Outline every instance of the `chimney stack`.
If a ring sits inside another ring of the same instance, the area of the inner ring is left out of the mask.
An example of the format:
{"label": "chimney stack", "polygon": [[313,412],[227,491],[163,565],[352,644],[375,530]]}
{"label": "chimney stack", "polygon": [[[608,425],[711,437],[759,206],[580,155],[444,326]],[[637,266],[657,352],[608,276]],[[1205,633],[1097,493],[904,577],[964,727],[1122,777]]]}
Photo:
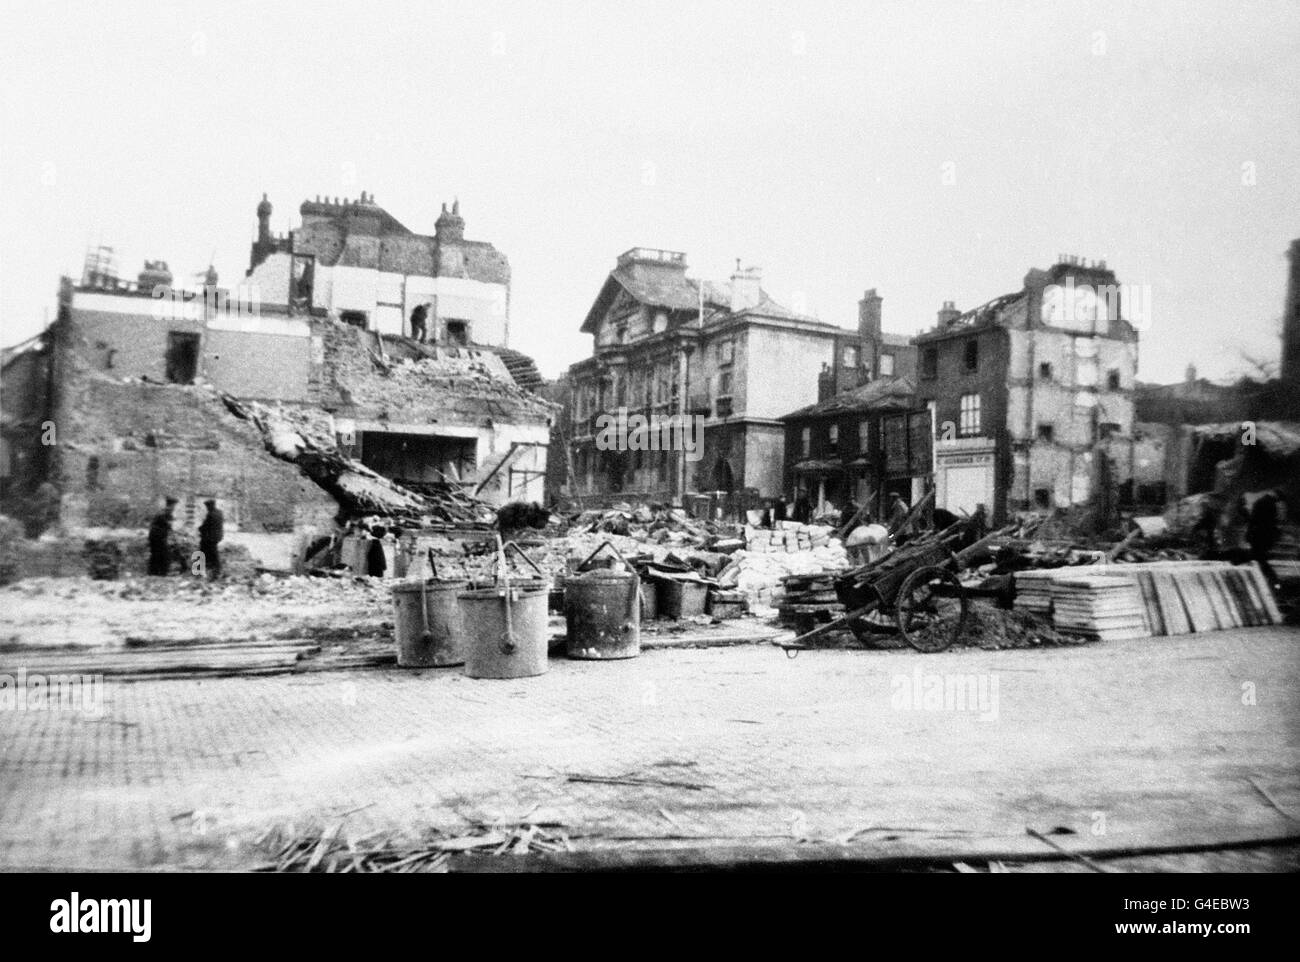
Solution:
{"label": "chimney stack", "polygon": [[736,272],[731,276],[731,288],[730,309],[733,313],[757,307],[761,299],[761,271],[758,267],[741,268],[738,259]]}
{"label": "chimney stack", "polygon": [[942,329],[947,328],[961,316],[961,312],[955,307],[955,301],[948,300],[943,302],[943,306],[937,313],[938,328]]}
{"label": "chimney stack", "polygon": [[878,295],[875,288],[866,291],[863,297],[859,302],[859,337],[865,340],[869,339],[878,343],[882,334],[882,306],[883,298]]}

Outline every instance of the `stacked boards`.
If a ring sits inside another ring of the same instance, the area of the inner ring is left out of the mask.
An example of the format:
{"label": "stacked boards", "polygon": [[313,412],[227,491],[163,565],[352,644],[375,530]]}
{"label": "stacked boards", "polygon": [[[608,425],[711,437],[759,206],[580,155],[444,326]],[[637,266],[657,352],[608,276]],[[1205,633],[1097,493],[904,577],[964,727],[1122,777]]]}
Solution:
{"label": "stacked boards", "polygon": [[814,624],[832,620],[845,613],[845,609],[839,600],[834,588],[835,572],[825,572],[817,574],[790,575],[780,579],[784,590],[782,600],[777,606],[780,624],[802,631],[810,630]]}
{"label": "stacked boards", "polygon": [[1136,582],[1126,579],[1094,574],[1086,574],[1052,580],[1052,623],[1059,631],[1096,640],[1123,640],[1145,637],[1151,634],[1144,617],[1144,603]]}
{"label": "stacked boards", "polygon": [[[1020,572],[1015,575],[1017,608],[1050,618],[1059,629],[1098,638],[1110,638],[1184,634],[1281,623],[1281,616],[1266,580],[1256,564],[1234,566],[1226,562],[1173,561],[1142,564],[1110,564]],[[1106,590],[1099,577],[1128,584],[1136,593],[1140,629],[1133,624],[1133,594]]]}

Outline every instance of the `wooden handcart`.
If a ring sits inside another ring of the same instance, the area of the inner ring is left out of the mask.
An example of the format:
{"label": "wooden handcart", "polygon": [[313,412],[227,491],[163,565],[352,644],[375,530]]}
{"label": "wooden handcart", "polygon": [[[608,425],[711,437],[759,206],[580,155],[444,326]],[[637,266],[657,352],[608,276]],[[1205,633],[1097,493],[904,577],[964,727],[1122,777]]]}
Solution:
{"label": "wooden handcart", "polygon": [[[927,654],[947,650],[962,633],[973,597],[998,595],[997,591],[964,587],[957,574],[992,541],[1007,534],[1015,525],[994,532],[955,553],[951,546],[965,535],[967,522],[959,522],[944,531],[927,535],[905,544],[879,560],[849,571],[835,579],[835,593],[847,612],[789,641],[776,643],[792,656],[814,647],[810,642],[828,633],[846,628],[861,642],[870,645],[875,634],[899,634],[909,646]],[[892,618],[893,625],[876,620],[872,615]]]}

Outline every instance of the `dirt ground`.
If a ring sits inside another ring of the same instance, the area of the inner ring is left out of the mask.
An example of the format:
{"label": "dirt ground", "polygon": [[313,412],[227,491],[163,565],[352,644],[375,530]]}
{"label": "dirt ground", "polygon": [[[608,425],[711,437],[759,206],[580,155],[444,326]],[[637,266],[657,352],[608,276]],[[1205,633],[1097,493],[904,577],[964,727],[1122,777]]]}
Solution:
{"label": "dirt ground", "polygon": [[[1135,641],[999,651],[964,648],[929,657],[909,651],[813,650],[791,659],[771,644],[657,648],[625,662],[577,662],[554,656],[543,676],[507,681],[470,680],[456,669],[411,671],[384,664],[316,672],[134,681],[108,676],[98,712],[34,709],[0,711],[0,866],[113,868],[254,867],[269,857],[258,845],[268,832],[333,826],[349,839],[380,833],[447,838],[519,825],[544,826],[568,857],[683,862],[704,854],[794,860],[936,856],[1037,872],[1046,866],[1020,858],[1046,850],[1030,828],[1077,852],[1292,836],[1300,816],[1300,629],[1261,628]],[[21,584],[0,592],[0,674],[48,671],[58,656],[39,645],[95,644],[76,656],[118,657],[124,639],[321,637],[345,649],[349,630],[371,646],[391,614],[381,585],[313,581],[184,588],[184,599],[160,586],[123,582],[80,592],[75,582]],[[1294,848],[1117,861],[1118,870],[1290,870]]]}
{"label": "dirt ground", "polygon": [[225,642],[280,637],[297,637],[319,631],[333,634],[374,631],[382,622],[392,620],[389,588],[382,582],[365,578],[263,577],[213,582],[187,576],[161,578],[137,577],[99,581],[88,578],[33,578],[0,589],[0,646],[73,646],[95,648],[120,646],[130,642],[194,642],[217,638]]}

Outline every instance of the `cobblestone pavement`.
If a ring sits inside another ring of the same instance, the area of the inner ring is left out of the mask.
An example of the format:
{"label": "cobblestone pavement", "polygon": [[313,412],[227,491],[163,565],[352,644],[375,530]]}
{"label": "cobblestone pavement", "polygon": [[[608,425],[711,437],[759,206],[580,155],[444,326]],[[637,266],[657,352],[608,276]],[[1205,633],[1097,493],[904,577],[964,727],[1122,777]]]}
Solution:
{"label": "cobblestone pavement", "polygon": [[[474,681],[452,670],[409,672],[394,668],[216,680],[108,683],[100,715],[66,710],[0,710],[0,867],[248,866],[259,860],[250,842],[272,824],[345,821],[348,832],[431,826],[460,831],[468,818],[563,822],[577,848],[770,847],[813,853],[840,842],[862,852],[1040,848],[1024,830],[1071,829],[1062,844],[1111,846],[1288,833],[1300,817],[1300,631],[1277,627],[1049,650],[961,651],[928,657],[908,652],[822,651],[788,659],[773,646],[651,651],[634,660],[608,663],[553,660],[546,676],[512,681]],[[972,710],[907,707],[901,700],[933,683],[983,684],[984,701]],[[652,784],[611,784],[569,780],[571,776],[630,776]]]}

